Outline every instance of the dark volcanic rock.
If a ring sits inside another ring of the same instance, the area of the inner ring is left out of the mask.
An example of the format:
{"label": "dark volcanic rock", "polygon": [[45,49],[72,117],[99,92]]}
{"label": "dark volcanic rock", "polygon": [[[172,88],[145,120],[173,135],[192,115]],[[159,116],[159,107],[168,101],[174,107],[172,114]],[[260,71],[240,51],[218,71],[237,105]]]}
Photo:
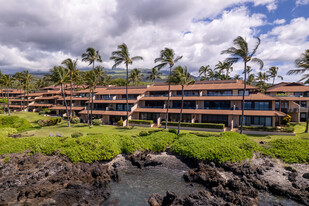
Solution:
{"label": "dark volcanic rock", "polygon": [[110,194],[109,184],[111,180],[117,180],[118,177],[116,171],[109,169],[107,165],[96,163],[89,164],[83,163],[73,164],[65,158],[56,156],[44,156],[40,154],[29,156],[25,154],[12,154],[9,164],[0,161],[0,205],[75,205],[98,205],[107,199]]}
{"label": "dark volcanic rock", "polygon": [[162,162],[155,160],[151,159],[151,155],[150,157],[149,152],[142,152],[144,153],[139,153],[128,155],[127,158],[131,161],[132,165],[137,166],[139,168],[147,167],[150,166],[154,166],[161,165],[162,163]]}

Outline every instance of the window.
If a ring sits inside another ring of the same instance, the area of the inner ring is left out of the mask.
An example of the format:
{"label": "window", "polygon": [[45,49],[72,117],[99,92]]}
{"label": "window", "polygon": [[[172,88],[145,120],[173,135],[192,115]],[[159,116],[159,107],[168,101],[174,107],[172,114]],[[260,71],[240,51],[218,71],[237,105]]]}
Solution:
{"label": "window", "polygon": [[[272,118],[270,117],[253,116],[245,116],[244,121],[244,125],[250,126],[253,125],[272,126]],[[241,124],[241,115],[240,117],[239,121]]]}
{"label": "window", "polygon": [[145,101],[145,107],[154,108],[163,108],[164,106],[164,101]]}
{"label": "window", "polygon": [[217,91],[208,91],[208,96],[232,96],[232,91],[230,90],[221,90]]}
{"label": "window", "polygon": [[[242,96],[243,94],[243,90],[238,90],[238,96]],[[249,91],[247,89],[245,92],[245,96],[248,96],[249,95]]]}
{"label": "window", "polygon": [[269,110],[270,108],[270,102],[254,102],[254,110]]}
{"label": "window", "polygon": [[229,109],[231,108],[230,103],[230,101],[205,101],[204,104],[204,109]]}
{"label": "window", "polygon": [[309,92],[304,92],[304,97],[309,97]]}
{"label": "window", "polygon": [[226,125],[227,127],[228,123],[228,116],[226,115],[202,115],[202,123],[222,123]]}
{"label": "window", "polygon": [[[176,122],[178,122],[180,117],[180,114],[170,114],[169,119],[169,121]],[[191,119],[191,114],[182,114],[182,118],[181,122],[191,122],[192,118]]]}
{"label": "window", "polygon": [[281,102],[277,101],[275,103],[275,108],[278,112],[280,108],[280,103]]}
{"label": "window", "polygon": [[300,106],[303,107],[307,107],[307,102],[305,101],[301,101]]}
{"label": "window", "polygon": [[[137,99],[137,96],[139,95],[133,94],[128,94],[128,99]],[[122,98],[125,99],[126,99],[126,95],[122,95]]]}
{"label": "window", "polygon": [[152,120],[156,123],[157,123],[157,119],[161,116],[160,115],[159,113],[140,113],[139,118],[139,119],[144,120]]}
{"label": "window", "polygon": [[[184,91],[184,96],[199,96],[199,91]],[[182,91],[177,91],[177,96],[181,96],[182,95]]]}
{"label": "window", "polygon": [[287,109],[288,107],[288,102],[286,101],[282,102],[281,103],[281,108],[283,109]]}
{"label": "window", "polygon": [[[117,104],[116,106],[116,110],[119,111],[127,111],[126,106],[126,104]],[[128,110],[130,111],[133,105],[134,104],[129,104],[129,109]]]}
{"label": "window", "polygon": [[306,113],[300,113],[300,120],[301,122],[305,122],[306,120]]}
{"label": "window", "polygon": [[[191,109],[195,109],[196,108],[196,104],[195,101],[184,101],[183,104],[183,108]],[[173,101],[173,108],[181,108],[181,101]]]}
{"label": "window", "polygon": [[302,96],[302,92],[294,92],[294,96],[297,97],[298,97]]}

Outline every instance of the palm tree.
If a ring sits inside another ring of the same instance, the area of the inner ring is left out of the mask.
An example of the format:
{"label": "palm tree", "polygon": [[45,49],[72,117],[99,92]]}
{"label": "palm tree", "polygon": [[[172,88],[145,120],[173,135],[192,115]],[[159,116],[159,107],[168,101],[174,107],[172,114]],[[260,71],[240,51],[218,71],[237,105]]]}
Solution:
{"label": "palm tree", "polygon": [[29,86],[32,80],[34,80],[34,77],[28,72],[30,71],[25,71],[22,73],[23,79],[23,83],[27,93],[27,104],[26,111],[28,111],[29,103]]}
{"label": "palm tree", "polygon": [[114,61],[114,65],[112,67],[113,69],[117,67],[119,65],[123,63],[125,64],[126,68],[126,109],[127,115],[126,126],[130,125],[129,124],[129,118],[128,111],[129,113],[128,96],[128,66],[131,64],[133,64],[133,61],[138,60],[142,60],[144,59],[140,56],[138,56],[130,57],[130,54],[127,45],[124,43],[120,45],[118,45],[118,50],[112,52],[112,56],[109,58]]}
{"label": "palm tree", "polygon": [[[96,88],[99,81],[100,75],[99,73],[98,75],[98,70],[90,70],[92,71],[87,71],[85,74],[85,81],[86,85],[88,85],[90,93],[89,92],[89,97],[88,108],[90,108],[91,108],[91,110],[90,119],[89,116],[89,109],[88,110],[88,122],[92,127],[92,122],[93,104],[93,99],[94,91]],[[89,98],[92,97],[91,99]],[[91,102],[91,107],[90,105]]]}
{"label": "palm tree", "polygon": [[[220,72],[220,74],[224,72],[225,70],[225,74],[224,76],[226,77],[222,77],[219,79],[230,79],[229,73],[233,71],[232,62],[223,62],[219,61],[218,64],[215,65],[215,70],[221,71]],[[222,74],[221,76],[223,76]]]}
{"label": "palm tree", "polygon": [[70,127],[70,123],[68,107],[66,99],[66,93],[65,95],[64,85],[68,82],[70,81],[70,75],[68,69],[61,66],[55,66],[50,70],[50,74],[48,76],[49,80],[55,83],[55,85],[60,85],[61,91],[62,97],[63,95],[64,103],[66,108],[66,112],[68,119],[68,127]]}
{"label": "palm tree", "polygon": [[18,87],[20,88],[20,92],[22,99],[21,106],[22,106],[21,110],[23,111],[23,97],[22,93],[23,83],[23,74],[20,72],[16,72],[13,76],[14,79],[18,81]]}
{"label": "palm tree", "polygon": [[34,86],[37,90],[38,89],[49,86],[50,84],[50,83],[47,77],[45,75],[44,77],[40,79],[36,79]]}
{"label": "palm tree", "polygon": [[255,75],[254,74],[250,74],[248,77],[247,82],[248,85],[253,85],[253,84],[255,81]]}
{"label": "palm tree", "polygon": [[149,76],[145,78],[147,79],[145,80],[149,80],[153,82],[157,79],[161,79],[161,77],[162,73],[157,70],[156,68],[152,68],[152,69],[149,73],[148,71]]}
{"label": "palm tree", "polygon": [[132,85],[137,85],[139,81],[140,82],[141,81],[143,76],[145,75],[141,74],[141,71],[135,68],[135,69],[132,70],[129,77],[129,82],[131,82],[134,84]]}
{"label": "palm tree", "polygon": [[[295,74],[304,73],[309,71],[309,49],[308,49],[303,53],[302,53],[300,57],[295,60],[295,62],[296,66],[300,69],[289,70],[287,74],[290,75]],[[305,133],[309,133],[309,106],[308,108],[307,115],[306,126]],[[309,74],[304,74],[302,78],[299,80],[301,81],[305,80],[305,83],[309,83]]]}
{"label": "palm tree", "polygon": [[251,61],[259,64],[261,69],[263,68],[264,64],[262,60],[258,58],[253,58],[260,44],[260,40],[257,36],[258,41],[253,51],[250,53],[248,48],[248,44],[244,38],[240,36],[235,39],[234,39],[233,43],[235,47],[231,47],[226,50],[222,51],[221,54],[228,54],[231,56],[226,59],[226,62],[235,63],[239,61],[243,61],[244,63],[244,87],[242,97],[242,108],[241,125],[241,129],[240,133],[243,134],[244,111],[245,96],[246,86],[246,81],[247,73],[246,71],[247,67],[247,63]]}
{"label": "palm tree", "polygon": [[181,66],[177,66],[173,71],[172,74],[174,75],[170,76],[170,81],[175,84],[181,85],[182,87],[182,92],[181,107],[180,116],[178,124],[178,135],[180,131],[180,125],[182,118],[183,105],[184,91],[184,86],[187,85],[193,84],[195,83],[194,79],[187,70],[187,67],[183,68]]}
{"label": "palm tree", "polygon": [[89,64],[89,65],[93,64],[93,66],[92,70],[93,69],[95,68],[95,64],[96,60],[98,62],[102,62],[101,55],[100,57],[99,50],[95,50],[94,48],[89,47],[88,49],[87,47],[86,53],[83,53],[82,56],[82,61],[90,63]]}
{"label": "palm tree", "polygon": [[210,65],[205,65],[207,66],[201,66],[199,70],[199,76],[201,81],[209,80],[210,76],[209,78],[209,74],[208,76],[210,69],[211,71]]}
{"label": "palm tree", "polygon": [[65,65],[68,71],[70,80],[70,113],[68,117],[68,121],[71,121],[72,119],[72,104],[73,88],[73,81],[74,75],[75,77],[78,70],[77,69],[77,58],[75,61],[69,58],[65,60],[61,63],[64,65]]}
{"label": "palm tree", "polygon": [[282,81],[283,79],[283,77],[279,75],[278,76],[278,72],[279,68],[278,67],[274,67],[274,65],[272,68],[271,66],[267,72],[267,74],[269,78],[273,78],[273,83],[272,83],[274,86],[275,78],[277,77],[281,79]]}
{"label": "palm tree", "polygon": [[1,71],[0,72],[0,81],[1,91],[1,95],[3,103],[3,107],[2,105],[3,109],[3,114],[5,114],[5,97],[3,87],[4,86],[2,81],[1,80],[3,75]]}
{"label": "palm tree", "polygon": [[268,77],[266,73],[264,72],[258,72],[256,80],[257,80],[257,82],[256,86],[259,87],[264,93],[266,86],[266,82],[268,79]]}
{"label": "palm tree", "polygon": [[233,79],[237,80],[241,80],[242,78],[239,74],[235,74],[233,78]]}
{"label": "palm tree", "polygon": [[9,87],[11,87],[14,81],[14,78],[7,74],[3,74],[1,77],[1,83],[6,89],[6,98],[8,109],[8,116],[10,116],[9,100],[9,96],[8,91]]}
{"label": "palm tree", "polygon": [[167,129],[168,117],[168,112],[170,100],[170,92],[171,94],[170,87],[170,83],[171,85],[170,79],[172,68],[176,62],[177,63],[182,57],[183,56],[177,56],[175,59],[175,54],[173,49],[167,48],[163,49],[165,50],[161,50],[160,55],[161,56],[157,58],[153,61],[156,63],[160,62],[159,64],[154,67],[155,68],[156,68],[159,70],[164,67],[168,65],[169,65],[169,70],[168,85],[169,83],[168,90],[168,96],[166,116],[165,129]]}

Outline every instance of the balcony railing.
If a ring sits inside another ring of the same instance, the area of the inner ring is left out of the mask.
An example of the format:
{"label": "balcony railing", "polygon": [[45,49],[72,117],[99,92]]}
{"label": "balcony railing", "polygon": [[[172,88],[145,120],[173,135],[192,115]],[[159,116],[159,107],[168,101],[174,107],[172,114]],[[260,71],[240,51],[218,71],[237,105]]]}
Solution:
{"label": "balcony railing", "polygon": [[161,95],[157,94],[159,95],[144,95],[144,97],[167,97],[169,95],[167,94]]}
{"label": "balcony railing", "polygon": [[163,109],[165,107],[163,106],[144,106],[139,108],[158,108]]}
{"label": "balcony railing", "polygon": [[[184,94],[184,96],[201,96],[198,94]],[[179,94],[173,94],[170,96],[175,96],[180,97],[183,95]]]}
{"label": "balcony railing", "polygon": [[[201,96],[242,96],[242,94],[204,94]],[[245,94],[245,96],[249,96],[251,94]]]}

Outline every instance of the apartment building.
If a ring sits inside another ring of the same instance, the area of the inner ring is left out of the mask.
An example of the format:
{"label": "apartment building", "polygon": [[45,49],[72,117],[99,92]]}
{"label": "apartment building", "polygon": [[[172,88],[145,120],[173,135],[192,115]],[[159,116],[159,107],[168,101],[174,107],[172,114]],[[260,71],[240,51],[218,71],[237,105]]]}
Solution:
{"label": "apartment building", "polygon": [[266,90],[266,94],[267,94],[276,98],[275,107],[276,111],[278,111],[291,115],[291,121],[296,122],[301,122],[306,121],[308,112],[309,100],[309,86],[304,85],[303,83],[297,82],[290,83],[288,82],[282,82],[271,87]]}
{"label": "apartment building", "polygon": [[[241,105],[243,89],[243,80],[215,80],[213,81],[201,81],[184,87],[184,104],[182,121],[194,123],[223,123],[228,127],[238,127],[240,123],[242,114]],[[309,95],[309,87],[303,85],[298,83],[283,83],[273,86],[267,90],[267,95],[260,93],[258,88],[253,86],[248,85],[245,94],[245,125],[258,126],[275,126],[280,125],[283,117],[288,113],[293,117],[292,121],[303,121],[302,117],[305,112],[302,106],[307,106],[306,91]],[[128,92],[129,100],[129,119],[153,120],[159,126],[166,118],[166,110],[169,109],[169,121],[178,121],[180,115],[181,101],[181,85],[171,85],[170,100],[170,104],[167,106],[168,94],[168,85],[165,83],[157,83],[153,85],[137,86],[129,86]],[[126,91],[125,87],[107,86],[108,87],[97,88],[91,95],[88,89],[74,91],[72,101],[72,109],[75,115],[79,116],[83,122],[87,122],[88,108],[88,103],[93,101],[93,116],[102,120],[104,124],[113,124],[121,119],[126,120]],[[63,97],[59,87],[47,87],[36,93],[30,93],[28,97],[29,105],[29,111],[39,111],[44,108],[49,108],[54,115],[66,115],[66,110]],[[67,103],[70,107],[70,90],[65,90]],[[20,101],[15,97],[16,101],[11,101],[11,105],[17,105]],[[288,91],[292,91],[293,87],[293,100]],[[20,94],[19,98],[27,98]],[[294,106],[300,110],[294,111]],[[283,90],[288,87],[291,90]],[[296,93],[302,91],[302,94]]]}

